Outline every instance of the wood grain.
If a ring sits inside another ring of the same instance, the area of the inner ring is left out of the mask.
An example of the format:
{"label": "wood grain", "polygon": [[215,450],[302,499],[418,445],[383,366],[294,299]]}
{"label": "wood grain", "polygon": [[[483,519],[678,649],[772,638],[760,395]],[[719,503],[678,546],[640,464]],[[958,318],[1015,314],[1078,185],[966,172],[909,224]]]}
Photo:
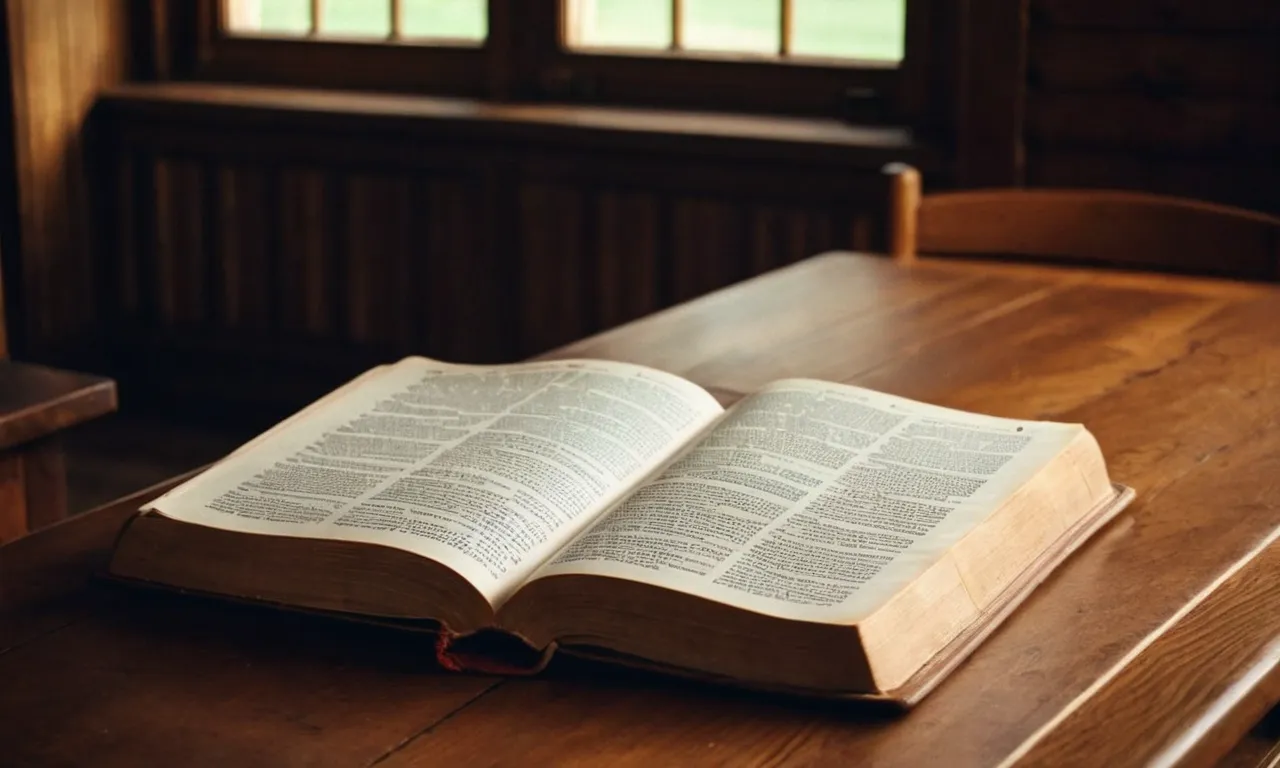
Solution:
{"label": "wood grain", "polygon": [[1023,753],[1025,764],[1099,764],[1148,764],[1165,758],[1208,765],[1228,751],[1277,698],[1275,547],[1266,545],[1280,535],[1280,505],[1270,481],[1280,470],[1275,424],[1280,421],[1280,306],[1273,286],[1171,276],[927,259],[905,266],[883,258],[833,255],[807,261],[558,350],[548,355],[604,357],[658,365],[715,389],[726,401],[782,376],[813,376],[857,383],[945,405],[1007,415],[1083,422],[1098,436],[1115,478],[1138,487],[1139,500],[1060,569],[944,684],[906,718],[846,705],[775,698],[564,660],[537,678],[502,681],[440,675],[416,661],[411,643],[326,622],[198,601],[80,588],[106,553],[129,505],[64,523],[0,550],[0,641],[5,696],[0,697],[0,742],[20,745],[19,760],[70,763],[87,755],[104,764],[197,757],[265,763],[425,765],[461,761],[494,764],[772,764],[992,765]]}
{"label": "wood grain", "polygon": [[[1118,764],[1142,754],[1153,764],[1188,765],[1205,763],[1227,752],[1240,736],[1230,731],[1220,733],[1215,710],[1223,703],[1232,707],[1244,687],[1253,707],[1240,715],[1247,719],[1259,719],[1280,695],[1280,612],[1273,607],[1280,603],[1280,582],[1273,577],[1280,566],[1280,548],[1269,547],[1222,574],[1227,576],[1214,592],[1205,593],[1131,661],[1125,659],[1104,681],[1082,694],[1062,715],[1030,740],[1012,762],[1030,765],[1063,765],[1084,754],[1097,763]],[[1179,707],[1162,720],[1146,720],[1146,729],[1115,730],[1112,723],[1123,718],[1136,702],[1156,702],[1178,700]],[[1224,690],[1219,678],[1224,674],[1236,682],[1233,689]],[[1241,616],[1258,626],[1241,627]],[[1205,604],[1210,593],[1218,599]]]}
{"label": "wood grain", "polygon": [[17,237],[4,257],[14,281],[8,288],[19,300],[9,309],[16,319],[13,344],[28,355],[93,335],[97,318],[96,264],[85,150],[81,129],[99,90],[124,80],[129,54],[125,37],[126,3],[121,0],[85,4],[70,0],[10,0],[4,4],[7,57],[5,75],[12,102],[4,110],[12,120],[12,151]]}
{"label": "wood grain", "polygon": [[[135,765],[140,753],[160,763],[194,765],[367,765],[377,761],[428,723],[446,718],[492,686],[494,679],[450,674],[437,668],[424,637],[359,626],[339,626],[311,617],[167,598],[114,600],[108,594],[82,620],[8,651],[4,659],[37,667],[59,664],[70,673],[62,682],[25,674],[9,680],[4,700],[20,712],[4,729],[23,727],[27,736],[7,747],[7,758],[22,764],[80,762],[89,755],[96,766]],[[62,718],[75,729],[59,735],[41,726],[51,718]],[[297,697],[286,709],[276,706],[281,697]],[[90,641],[98,651],[84,654],[80,643]],[[171,735],[161,743],[153,739],[157,729]],[[75,707],[65,706],[72,695],[79,700]],[[193,658],[200,658],[198,671],[190,667]]]}
{"label": "wood grain", "polygon": [[[178,478],[0,548],[0,659],[69,666],[66,688],[40,673],[10,680],[1,702],[23,708],[28,737],[10,745],[5,758],[23,764],[92,760],[98,765],[129,765],[144,749],[158,760],[193,765],[300,765],[373,763],[416,734],[420,723],[443,719],[495,683],[492,679],[441,674],[420,637],[360,626],[340,626],[312,617],[156,595],[127,596],[95,585],[95,574],[104,566],[117,531],[138,506],[186,478]],[[53,715],[77,723],[75,738],[65,739],[41,727]],[[162,720],[162,731],[176,735],[165,749],[145,747]],[[272,702],[293,693],[309,703],[278,710]],[[72,649],[89,633],[98,651],[85,654]],[[168,637],[163,651],[146,650],[156,631]],[[262,637],[272,637],[274,661],[263,656]],[[385,686],[407,680],[416,681],[389,696]],[[199,674],[191,675],[192,653],[202,658]],[[330,663],[336,668],[318,677],[311,672]],[[62,706],[69,696],[79,700],[73,709]],[[290,742],[284,752],[278,752],[284,734]]]}
{"label": "wood grain", "polygon": [[22,628],[39,624],[20,620],[38,617],[78,599],[106,565],[116,536],[126,521],[141,505],[189,478],[193,473],[188,473],[67,520],[0,548],[0,614],[7,620],[0,623],[0,652],[29,641],[33,636]]}

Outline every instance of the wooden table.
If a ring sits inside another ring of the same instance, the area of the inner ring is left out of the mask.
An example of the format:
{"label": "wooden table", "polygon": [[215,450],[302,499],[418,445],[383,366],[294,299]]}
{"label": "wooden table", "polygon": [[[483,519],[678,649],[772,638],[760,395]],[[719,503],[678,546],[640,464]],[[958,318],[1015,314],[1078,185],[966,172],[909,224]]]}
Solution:
{"label": "wooden table", "polygon": [[88,420],[114,411],[116,407],[116,384],[107,378],[0,359],[0,544],[62,519],[67,514],[65,465],[59,438],[59,432]]}
{"label": "wooden table", "polygon": [[0,550],[0,763],[124,765],[665,765],[706,763],[934,765],[1208,763],[1227,753],[1280,696],[1280,434],[1280,290],[1270,287],[1155,276],[929,261],[910,267],[867,256],[819,257],[557,351],[552,356],[599,356],[650,364],[691,377],[728,400],[781,376],[810,376],[852,382],[919,399],[998,415],[1082,421],[1098,435],[1116,479],[1137,487],[1140,499],[1052,577],[956,674],[905,718],[859,707],[741,693],[578,662],[559,662],[539,678],[509,680],[442,673],[412,636],[261,609],[89,586],[86,575],[102,565],[114,534],[138,499],[77,518]]}

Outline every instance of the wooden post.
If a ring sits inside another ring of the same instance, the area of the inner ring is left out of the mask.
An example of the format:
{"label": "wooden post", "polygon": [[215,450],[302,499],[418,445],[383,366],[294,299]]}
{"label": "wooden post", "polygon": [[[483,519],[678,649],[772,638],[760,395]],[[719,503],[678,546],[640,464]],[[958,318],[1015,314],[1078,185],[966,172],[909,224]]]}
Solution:
{"label": "wooden post", "polygon": [[889,163],[881,171],[888,181],[888,239],[890,255],[899,263],[910,263],[916,261],[917,249],[917,229],[921,192],[921,178],[918,170],[904,163]]}

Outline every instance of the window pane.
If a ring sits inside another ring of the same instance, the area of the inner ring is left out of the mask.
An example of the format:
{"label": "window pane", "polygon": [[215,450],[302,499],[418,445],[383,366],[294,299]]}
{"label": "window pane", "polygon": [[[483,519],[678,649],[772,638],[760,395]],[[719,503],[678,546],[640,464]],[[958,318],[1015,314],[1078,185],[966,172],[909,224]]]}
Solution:
{"label": "window pane", "polygon": [[319,25],[319,33],[324,36],[343,37],[373,37],[384,38],[390,36],[391,26],[391,5],[389,0],[324,0],[321,5]]}
{"label": "window pane", "polygon": [[781,20],[779,0],[684,0],[684,48],[694,50],[773,53],[778,53]]}
{"label": "window pane", "polygon": [[567,43],[575,47],[601,47],[667,49],[671,42],[671,0],[570,0],[566,3],[567,19]]}
{"label": "window pane", "polygon": [[903,57],[905,33],[905,0],[793,0],[793,31],[792,52],[797,55],[844,57],[871,60],[900,61]]}
{"label": "window pane", "polygon": [[309,0],[225,0],[224,13],[227,29],[233,32],[244,32],[258,34],[300,36],[308,33],[311,25]]}
{"label": "window pane", "polygon": [[483,41],[487,36],[487,17],[486,0],[402,0],[402,16],[401,37],[406,38],[427,38]]}

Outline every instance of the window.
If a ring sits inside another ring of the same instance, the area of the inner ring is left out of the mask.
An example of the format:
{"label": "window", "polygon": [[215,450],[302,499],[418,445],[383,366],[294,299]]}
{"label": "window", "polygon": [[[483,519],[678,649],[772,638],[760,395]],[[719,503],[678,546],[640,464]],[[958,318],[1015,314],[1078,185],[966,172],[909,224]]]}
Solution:
{"label": "window", "polygon": [[485,0],[226,0],[224,21],[225,29],[232,35],[294,38],[301,37],[318,40],[382,40],[401,43],[474,45],[483,43],[487,35],[488,16]]}
{"label": "window", "polygon": [[[946,79],[926,72],[921,51],[935,52],[940,31],[953,27],[949,0],[201,0],[187,37],[199,48],[192,56],[173,51],[173,60],[188,64],[174,74],[198,78],[338,88],[363,88],[527,101],[579,102],[798,114],[851,115],[862,121],[903,121],[923,84]],[[183,2],[173,2],[171,14],[182,16]]]}
{"label": "window", "polygon": [[784,59],[823,58],[896,64],[903,59],[905,0],[566,0],[565,44],[580,50],[665,51],[678,53],[747,55]]}

